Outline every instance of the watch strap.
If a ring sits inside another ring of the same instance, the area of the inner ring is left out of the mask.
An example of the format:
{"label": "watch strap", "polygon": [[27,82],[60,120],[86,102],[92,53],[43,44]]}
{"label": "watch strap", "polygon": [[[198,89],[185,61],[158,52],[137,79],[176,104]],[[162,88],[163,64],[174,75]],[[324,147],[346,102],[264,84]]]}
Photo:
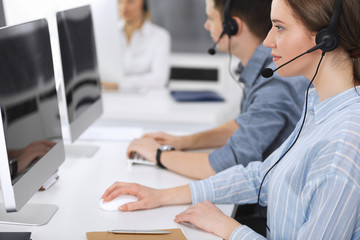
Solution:
{"label": "watch strap", "polygon": [[157,150],[156,157],[156,161],[158,166],[164,169],[166,169],[166,167],[161,163],[160,159],[162,151],[159,147]]}
{"label": "watch strap", "polygon": [[166,168],[161,162],[161,153],[164,151],[170,151],[175,150],[175,148],[171,146],[168,146],[169,148],[165,150],[161,149],[161,148],[160,146],[157,150],[156,157],[156,161],[158,166],[164,169],[166,169]]}

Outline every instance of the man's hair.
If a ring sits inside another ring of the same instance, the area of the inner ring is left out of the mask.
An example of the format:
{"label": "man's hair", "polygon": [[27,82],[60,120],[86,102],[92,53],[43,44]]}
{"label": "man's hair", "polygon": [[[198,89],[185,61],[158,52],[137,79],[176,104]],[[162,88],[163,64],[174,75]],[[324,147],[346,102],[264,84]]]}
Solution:
{"label": "man's hair", "polygon": [[[230,15],[231,17],[235,16],[240,18],[248,27],[250,32],[251,32],[257,37],[262,40],[264,40],[272,25],[270,17],[271,6],[272,0],[231,0],[230,11]],[[213,0],[215,8],[220,11],[223,20],[224,18],[224,8],[226,0]]]}

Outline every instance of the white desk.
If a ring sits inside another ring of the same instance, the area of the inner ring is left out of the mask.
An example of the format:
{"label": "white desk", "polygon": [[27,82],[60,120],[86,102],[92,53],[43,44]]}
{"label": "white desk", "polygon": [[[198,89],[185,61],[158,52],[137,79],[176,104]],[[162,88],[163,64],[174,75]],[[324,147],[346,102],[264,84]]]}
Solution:
{"label": "white desk", "polygon": [[[121,181],[134,182],[157,188],[164,188],[181,185],[189,183],[192,180],[181,176],[169,171],[150,166],[142,166],[138,165],[128,168],[124,157],[127,143],[123,142],[93,142],[101,148],[93,158],[69,159],[61,166],[59,170],[60,178],[54,186],[45,192],[39,192],[32,198],[30,202],[35,203],[50,203],[58,205],[59,209],[47,225],[36,227],[15,226],[7,225],[0,225],[0,231],[28,231],[32,232],[32,239],[37,240],[86,240],[86,232],[93,231],[103,231],[120,228],[129,229],[148,229],[181,228],[184,232],[188,239],[198,240],[205,239],[220,239],[213,235],[209,234],[190,226],[176,224],[173,220],[176,215],[187,208],[188,206],[177,206],[163,207],[155,209],[125,213],[119,212],[108,212],[104,211],[99,208],[99,199],[105,189],[115,181]],[[221,210],[228,215],[232,214],[233,205],[220,205]]]}
{"label": "white desk", "polygon": [[182,103],[174,101],[170,95],[168,90],[163,89],[161,90],[151,90],[145,93],[138,93],[140,94],[130,93],[104,92],[103,97],[103,101],[104,111],[102,119],[107,120],[117,120],[133,122],[146,122],[192,124],[206,124],[210,126],[215,126],[235,118],[239,112],[240,107],[241,90],[232,91],[233,94],[222,94],[225,98],[225,102],[214,102]]}
{"label": "white desk", "polygon": [[[204,232],[192,226],[176,224],[173,220],[176,215],[184,210],[189,206],[173,206],[127,213],[117,212],[105,212],[99,208],[99,199],[107,187],[116,181],[134,182],[157,188],[164,188],[182,185],[190,182],[193,180],[156,167],[138,165],[128,168],[125,158],[125,153],[128,143],[124,142],[108,142],[85,142],[100,146],[99,152],[92,158],[67,159],[59,169],[60,179],[53,187],[44,192],[39,192],[31,199],[30,203],[49,203],[59,205],[59,210],[46,226],[35,227],[0,225],[0,231],[31,231],[33,240],[86,240],[86,232],[95,231],[105,231],[109,229],[154,229],[181,228],[189,240],[220,239],[212,235]],[[225,103],[177,103],[170,96],[167,90],[158,90],[146,93],[142,95],[134,94],[104,93],[104,113],[97,125],[106,127],[119,126],[141,127],[146,131],[153,131],[198,132],[217,125],[231,119],[237,115],[241,96],[227,95]],[[218,205],[223,212],[230,216],[234,205]]]}

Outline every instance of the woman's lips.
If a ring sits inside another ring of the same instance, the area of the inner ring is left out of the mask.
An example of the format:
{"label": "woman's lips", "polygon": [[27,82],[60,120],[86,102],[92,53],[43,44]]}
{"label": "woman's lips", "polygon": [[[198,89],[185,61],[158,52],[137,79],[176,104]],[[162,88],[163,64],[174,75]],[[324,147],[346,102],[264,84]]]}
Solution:
{"label": "woman's lips", "polygon": [[273,54],[272,53],[273,59],[274,62],[278,61],[281,57]]}

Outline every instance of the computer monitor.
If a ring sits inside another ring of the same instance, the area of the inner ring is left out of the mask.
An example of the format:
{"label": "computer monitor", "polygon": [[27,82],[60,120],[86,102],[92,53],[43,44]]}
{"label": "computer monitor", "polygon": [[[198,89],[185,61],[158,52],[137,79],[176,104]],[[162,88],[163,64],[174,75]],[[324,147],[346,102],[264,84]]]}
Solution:
{"label": "computer monitor", "polygon": [[98,69],[96,49],[95,42],[91,9],[89,5],[81,7],[75,8],[59,12],[56,14],[63,72],[65,99],[67,110],[67,121],[69,128],[71,141],[74,142],[95,120],[99,118],[103,111],[102,103],[100,79]]}
{"label": "computer monitor", "polygon": [[40,225],[45,224],[56,211],[58,206],[48,205],[32,205],[27,203],[34,194],[38,191],[42,184],[54,174],[65,159],[58,105],[48,24],[45,18],[23,24],[1,28],[0,33],[0,144],[0,169],[1,191],[4,201],[0,208],[0,222],[6,223]]}
{"label": "computer monitor", "polygon": [[227,74],[227,61],[228,59],[223,56],[217,56],[213,57],[203,54],[194,54],[190,55],[186,54],[173,54],[171,58],[171,71],[169,85],[169,89],[174,90],[196,90],[194,91],[209,90],[222,92],[226,84]]}

